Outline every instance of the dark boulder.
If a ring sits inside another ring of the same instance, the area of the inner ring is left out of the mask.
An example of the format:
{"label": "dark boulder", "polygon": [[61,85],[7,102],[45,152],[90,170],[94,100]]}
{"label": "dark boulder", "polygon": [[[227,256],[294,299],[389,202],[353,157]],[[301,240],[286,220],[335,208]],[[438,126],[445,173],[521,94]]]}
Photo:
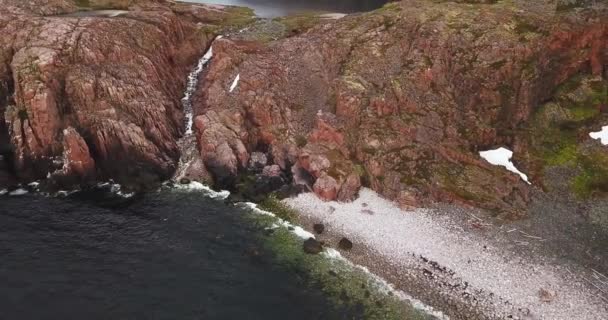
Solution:
{"label": "dark boulder", "polygon": [[345,250],[347,251],[352,249],[353,245],[352,241],[346,238],[343,238],[339,241],[338,246],[341,250]]}
{"label": "dark boulder", "polygon": [[320,253],[323,249],[323,247],[321,243],[313,238],[309,238],[308,240],[304,241],[303,246],[304,251],[308,254],[316,254]]}
{"label": "dark boulder", "polygon": [[317,223],[313,225],[313,230],[318,234],[322,234],[324,232],[325,228],[324,224],[321,223]]}

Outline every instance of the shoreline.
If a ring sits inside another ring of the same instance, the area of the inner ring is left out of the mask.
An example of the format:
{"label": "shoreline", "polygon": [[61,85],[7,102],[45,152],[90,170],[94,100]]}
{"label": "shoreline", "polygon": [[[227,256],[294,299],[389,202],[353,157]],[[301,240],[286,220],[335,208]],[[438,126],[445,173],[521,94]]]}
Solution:
{"label": "shoreline", "polygon": [[[509,316],[516,319],[599,319],[608,316],[608,302],[602,307],[602,296],[593,292],[593,288],[608,289],[608,278],[594,269],[585,270],[580,266],[546,256],[542,250],[543,241],[537,241],[535,246],[527,248],[533,252],[516,252],[518,240],[505,239],[505,235],[517,234],[514,228],[500,228],[484,222],[467,208],[451,211],[447,208],[403,210],[368,189],[363,189],[357,199],[350,203],[324,202],[311,193],[304,193],[281,202],[299,213],[291,224],[252,203],[236,201],[235,206],[249,209],[253,212],[269,214],[278,220],[277,227],[284,227],[301,240],[311,236],[327,244],[322,255],[329,259],[338,257],[369,273],[370,277],[382,280],[397,292],[404,292],[404,301],[414,306],[417,302],[431,309],[418,308],[440,319],[503,319]],[[227,191],[216,191],[205,185],[194,181],[188,184],[173,183],[170,189],[200,192],[206,197],[224,202],[231,194]],[[337,250],[337,242],[345,236],[355,244],[350,251]],[[311,234],[312,224],[320,222],[326,226],[322,234]],[[393,231],[409,219],[411,228],[402,235]],[[396,255],[382,244],[402,245]],[[478,223],[492,231],[476,232]],[[125,198],[119,187],[111,190],[119,197]],[[535,236],[522,232],[523,239],[534,240]],[[466,266],[472,270],[462,270],[464,259],[471,261]],[[588,282],[594,276],[600,277],[598,283]],[[389,228],[383,233],[381,227],[389,221]],[[454,249],[464,243],[468,249]],[[429,244],[411,250],[425,241]],[[363,227],[353,227],[353,220]],[[403,246],[403,239],[410,243]],[[509,290],[513,290],[513,296],[509,296]],[[556,268],[550,265],[560,263]]]}
{"label": "shoreline", "polygon": [[[400,289],[417,297],[427,304],[444,312],[453,319],[502,319],[509,316],[521,319],[600,319],[608,316],[608,309],[597,287],[601,282],[591,284],[595,272],[561,260],[548,257],[537,246],[530,255],[516,251],[497,235],[497,229],[481,233],[473,233],[467,225],[466,209],[459,214],[439,215],[436,210],[424,209],[405,211],[398,208],[391,202],[380,197],[369,189],[364,189],[356,200],[351,203],[324,202],[310,194],[302,194],[282,202],[300,213],[297,218],[300,225],[310,226],[314,223],[324,223],[326,231],[319,238],[334,245],[343,235],[356,244],[351,252],[343,252],[348,259],[368,268]],[[472,218],[476,225],[480,223],[476,218]],[[604,276],[598,272],[597,277]]]}

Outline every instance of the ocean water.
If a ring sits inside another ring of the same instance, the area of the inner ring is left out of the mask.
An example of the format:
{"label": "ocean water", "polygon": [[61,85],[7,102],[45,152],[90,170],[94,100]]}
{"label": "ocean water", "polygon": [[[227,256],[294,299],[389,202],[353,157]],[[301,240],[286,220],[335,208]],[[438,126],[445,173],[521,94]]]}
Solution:
{"label": "ocean water", "polygon": [[66,199],[50,198],[32,194],[0,198],[0,307],[2,319],[362,319],[362,310],[352,310],[331,303],[321,289],[314,286],[306,275],[277,265],[274,256],[259,245],[265,235],[263,228],[243,219],[244,210],[204,196],[199,193],[167,190],[126,199],[84,194]]}

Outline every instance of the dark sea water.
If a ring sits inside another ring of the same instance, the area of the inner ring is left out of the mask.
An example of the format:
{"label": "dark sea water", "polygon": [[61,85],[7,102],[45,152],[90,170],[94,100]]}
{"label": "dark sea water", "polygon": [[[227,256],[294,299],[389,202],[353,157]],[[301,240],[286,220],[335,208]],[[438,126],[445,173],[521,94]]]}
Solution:
{"label": "dark sea water", "polygon": [[292,0],[188,0],[185,2],[191,2],[217,4],[241,6],[252,8],[258,16],[265,17],[275,17],[305,11],[322,11],[344,13],[350,13],[368,11],[379,8],[389,1],[385,0]]}
{"label": "dark sea water", "polygon": [[0,319],[357,319],[351,311],[336,309],[319,290],[307,285],[306,277],[286,270],[274,264],[272,256],[257,245],[262,230],[243,219],[243,212],[239,209],[194,193],[165,191],[142,196],[125,203],[97,204],[82,200],[50,198],[34,195],[15,197],[0,196]]}

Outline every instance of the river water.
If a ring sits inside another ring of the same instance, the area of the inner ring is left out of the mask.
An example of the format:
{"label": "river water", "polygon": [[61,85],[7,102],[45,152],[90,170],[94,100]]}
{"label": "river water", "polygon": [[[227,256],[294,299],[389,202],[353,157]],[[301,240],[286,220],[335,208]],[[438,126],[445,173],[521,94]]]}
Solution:
{"label": "river water", "polygon": [[88,199],[61,199],[30,195],[18,197],[0,196],[0,308],[3,319],[337,319],[356,316],[353,310],[340,309],[329,303],[322,291],[306,285],[306,278],[273,263],[273,255],[259,246],[263,231],[243,218],[243,210],[194,193],[165,190],[124,201],[111,202]]}
{"label": "river water", "polygon": [[267,18],[281,16],[306,11],[320,11],[344,13],[350,13],[368,11],[379,8],[389,1],[385,0],[308,0],[304,1],[294,0],[189,0],[187,2],[207,3],[216,4],[242,6],[252,8],[258,16]]}

